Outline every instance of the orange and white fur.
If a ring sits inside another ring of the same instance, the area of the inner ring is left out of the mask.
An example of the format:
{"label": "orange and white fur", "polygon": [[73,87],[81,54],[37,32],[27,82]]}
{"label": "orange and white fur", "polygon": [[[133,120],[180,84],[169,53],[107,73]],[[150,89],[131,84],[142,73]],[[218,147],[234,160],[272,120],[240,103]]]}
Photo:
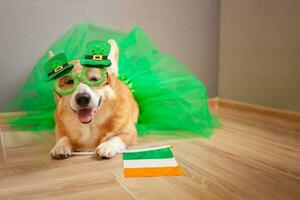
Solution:
{"label": "orange and white fur", "polygon": [[[54,116],[56,124],[55,129],[56,139],[56,143],[50,152],[51,157],[55,159],[62,159],[67,158],[75,151],[93,151],[101,158],[110,158],[126,149],[127,147],[136,143],[137,134],[135,126],[139,113],[138,106],[131,92],[125,84],[118,80],[118,58],[119,52],[117,44],[114,40],[109,40],[111,47],[109,58],[112,63],[107,69],[108,76],[106,84],[96,87],[90,87],[81,82],[72,94],[61,97],[54,92],[55,98],[57,104]],[[78,96],[83,94],[90,97],[89,103],[83,108],[77,103]],[[79,74],[83,68],[78,60],[70,62],[75,65],[72,71]],[[82,114],[82,109],[85,109],[84,113]],[[82,117],[79,115],[87,115]]]}

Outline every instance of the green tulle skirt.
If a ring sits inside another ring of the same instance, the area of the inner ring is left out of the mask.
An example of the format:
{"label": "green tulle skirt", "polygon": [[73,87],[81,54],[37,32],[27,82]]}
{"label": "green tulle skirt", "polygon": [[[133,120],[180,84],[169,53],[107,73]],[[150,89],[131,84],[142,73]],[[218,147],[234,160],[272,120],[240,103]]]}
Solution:
{"label": "green tulle skirt", "polygon": [[[139,135],[151,134],[152,133],[177,135],[181,132],[187,132],[191,135],[199,135],[209,137],[213,132],[213,128],[218,127],[218,120],[210,114],[208,107],[206,90],[205,87],[191,72],[189,68],[173,57],[162,53],[156,48],[146,34],[140,28],[135,28],[129,33],[112,30],[87,24],[80,24],[73,27],[56,41],[49,49],[55,53],[64,52],[70,60],[80,59],[84,54],[85,47],[88,41],[99,39],[104,40],[115,39],[118,43],[120,52],[119,63],[119,73],[131,81],[134,92],[134,96],[138,103],[140,110],[140,114],[137,126]],[[53,130],[55,125],[53,114],[56,106],[51,86],[51,82],[47,81],[47,74],[44,66],[48,58],[48,50],[36,64],[29,78],[19,90],[16,96],[7,105],[5,111],[24,111],[25,115],[8,120],[11,126],[20,129],[35,131],[46,131]]]}

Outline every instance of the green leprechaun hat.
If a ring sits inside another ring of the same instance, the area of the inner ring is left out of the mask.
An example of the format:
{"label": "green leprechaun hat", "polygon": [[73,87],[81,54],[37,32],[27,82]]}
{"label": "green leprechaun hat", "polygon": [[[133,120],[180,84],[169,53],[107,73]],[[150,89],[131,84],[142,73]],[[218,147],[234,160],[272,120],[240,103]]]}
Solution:
{"label": "green leprechaun hat", "polygon": [[108,42],[99,40],[95,40],[89,42],[86,47],[86,50],[84,58],[80,60],[80,64],[87,67],[109,67],[111,64],[111,60],[109,59],[108,58],[110,52],[111,46]]}
{"label": "green leprechaun hat", "polygon": [[59,53],[48,60],[46,64],[46,68],[49,80],[51,80],[58,77],[63,75],[71,71],[74,66],[73,64],[69,64],[66,55],[63,53]]}

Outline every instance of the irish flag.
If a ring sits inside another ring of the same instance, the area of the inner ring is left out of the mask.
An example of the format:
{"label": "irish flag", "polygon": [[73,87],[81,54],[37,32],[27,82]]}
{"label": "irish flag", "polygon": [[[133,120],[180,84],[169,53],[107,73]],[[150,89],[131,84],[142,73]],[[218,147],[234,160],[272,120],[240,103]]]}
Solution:
{"label": "irish flag", "polygon": [[123,152],[123,159],[124,173],[125,177],[138,177],[161,176],[179,176],[183,174],[182,170],[175,159],[170,148],[172,146],[163,146],[159,147],[134,150],[128,150]]}

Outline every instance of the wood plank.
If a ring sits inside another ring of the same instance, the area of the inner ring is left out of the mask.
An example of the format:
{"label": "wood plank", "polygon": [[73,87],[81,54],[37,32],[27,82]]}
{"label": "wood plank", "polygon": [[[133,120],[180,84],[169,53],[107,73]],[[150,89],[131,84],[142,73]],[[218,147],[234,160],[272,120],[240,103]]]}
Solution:
{"label": "wood plank", "polygon": [[98,160],[92,157],[74,157],[70,159],[58,161],[50,159],[48,154],[49,150],[47,147],[37,146],[39,147],[28,147],[8,149],[8,162],[0,164],[0,199],[110,199],[114,198],[119,199],[134,199],[134,197],[120,185],[110,171],[111,168],[121,168],[121,157],[111,160]]}
{"label": "wood plank", "polygon": [[[183,153],[183,149],[187,149],[185,144],[178,146],[179,150],[179,155],[184,162],[189,162],[192,167],[193,174],[199,174],[199,176],[203,176],[210,180],[214,180],[216,185],[223,185],[227,190],[227,194],[236,196],[242,199],[296,199],[299,195],[298,187],[300,183],[296,178],[293,178],[284,174],[278,173],[278,171],[263,165],[258,165],[257,163],[245,158],[220,149],[212,146],[204,144],[198,141],[193,141],[189,146],[188,150]],[[216,190],[212,190],[211,193],[216,194]]]}
{"label": "wood plank", "polygon": [[221,115],[223,125],[225,122],[226,126],[226,129],[235,129],[235,130],[240,132],[245,134],[242,134],[246,137],[251,137],[257,140],[263,140],[270,143],[275,143],[279,145],[283,146],[287,148],[292,148],[298,151],[300,146],[299,142],[300,138],[300,134],[296,131],[292,130],[288,130],[276,127],[277,126],[271,126],[267,124],[253,122],[253,121],[246,120],[239,118],[226,115]]}
{"label": "wood plank", "polygon": [[[178,142],[174,145],[173,151],[175,156],[184,169],[187,177],[173,177],[168,180],[164,178],[142,178],[129,180],[124,178],[121,171],[114,172],[119,180],[139,199],[156,199],[161,197],[164,199],[196,199],[200,197],[206,199],[256,199],[260,198],[269,199],[296,199],[300,194],[298,190],[300,183],[297,178],[288,176],[284,173],[279,173],[276,169],[267,167],[266,165],[257,165],[257,161],[252,161],[244,155],[235,155],[223,148],[219,149],[220,143],[216,146],[207,144],[214,140],[213,138],[209,140],[202,139]],[[180,187],[177,185],[184,185],[190,188]],[[140,192],[148,190],[148,193]],[[227,142],[232,140],[227,138]],[[235,144],[234,140],[231,144]],[[222,132],[217,135],[225,133]]]}

